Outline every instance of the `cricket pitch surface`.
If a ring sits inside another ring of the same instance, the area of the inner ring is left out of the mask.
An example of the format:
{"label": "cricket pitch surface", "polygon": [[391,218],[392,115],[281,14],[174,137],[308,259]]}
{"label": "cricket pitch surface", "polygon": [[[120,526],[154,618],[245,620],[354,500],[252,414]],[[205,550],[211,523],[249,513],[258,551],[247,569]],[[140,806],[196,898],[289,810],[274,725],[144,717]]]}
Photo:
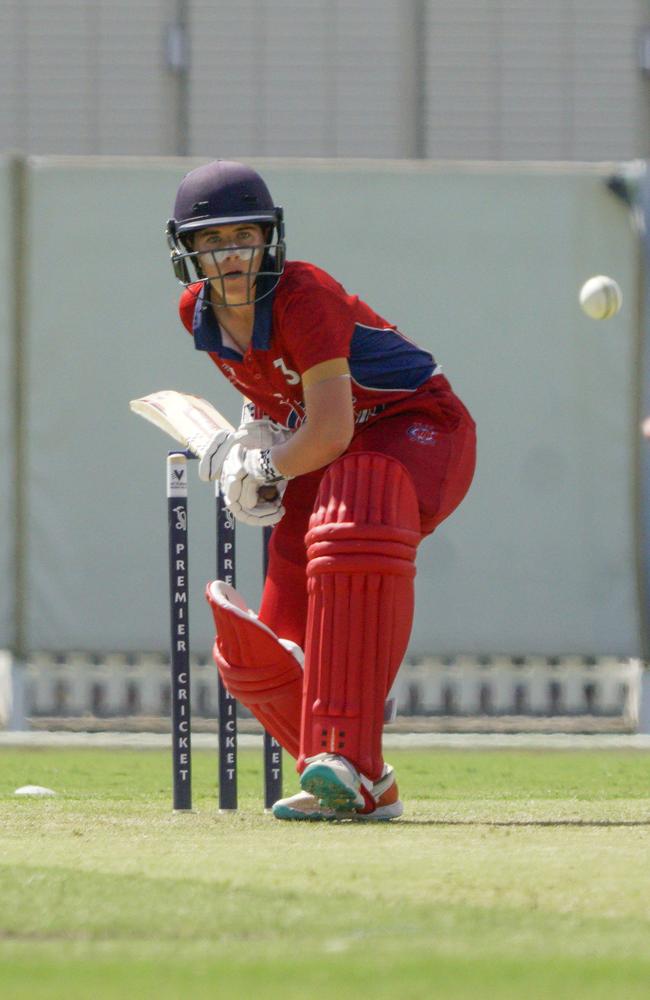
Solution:
{"label": "cricket pitch surface", "polygon": [[[4,1000],[215,997],[296,1000],[319,996],[458,1000],[647,998],[650,977],[650,742],[647,737],[482,738],[444,738],[414,745],[388,741],[387,756],[397,771],[405,817],[390,824],[281,823],[261,810],[261,755],[255,742],[240,752],[239,812],[219,815],[216,803],[216,755],[209,740],[193,742],[193,813],[172,813],[169,743],[88,740],[48,740],[48,734],[0,734],[0,994]],[[55,796],[17,797],[14,790],[27,784],[48,787]],[[291,760],[285,759],[285,795],[298,788]]]}

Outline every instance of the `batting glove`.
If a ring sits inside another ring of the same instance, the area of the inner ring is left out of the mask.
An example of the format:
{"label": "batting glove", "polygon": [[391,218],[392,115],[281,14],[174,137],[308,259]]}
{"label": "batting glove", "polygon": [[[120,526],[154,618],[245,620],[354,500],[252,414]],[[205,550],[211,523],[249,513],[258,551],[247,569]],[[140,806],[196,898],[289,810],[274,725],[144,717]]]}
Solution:
{"label": "batting glove", "polygon": [[226,457],[236,441],[245,444],[247,448],[267,449],[286,440],[291,436],[291,432],[283,428],[268,418],[252,419],[253,404],[245,403],[242,412],[242,423],[236,432],[219,431],[207,442],[197,439],[195,446],[190,440],[189,447],[199,456],[198,475],[203,482],[220,479]]}
{"label": "batting glove", "polygon": [[[281,497],[288,481],[273,465],[269,448],[249,448],[238,442],[230,450],[224,463],[221,478],[221,488],[226,504],[237,518],[241,512],[247,512],[249,516],[258,518],[267,515],[278,515],[275,520],[265,523],[275,523],[282,516],[279,512]],[[260,489],[270,486],[274,488],[276,495],[273,500],[260,495]]]}
{"label": "batting glove", "polygon": [[219,479],[225,459],[235,440],[235,433],[219,429],[207,444],[202,443],[199,447],[192,447],[191,440],[189,446],[199,457],[198,474],[200,479],[206,482]]}

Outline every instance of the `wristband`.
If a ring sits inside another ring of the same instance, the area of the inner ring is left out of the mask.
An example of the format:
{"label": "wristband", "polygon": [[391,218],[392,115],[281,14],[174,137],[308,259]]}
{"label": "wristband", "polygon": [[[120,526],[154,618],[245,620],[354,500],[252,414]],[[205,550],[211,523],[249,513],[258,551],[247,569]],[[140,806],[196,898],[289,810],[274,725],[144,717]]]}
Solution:
{"label": "wristband", "polygon": [[291,478],[284,475],[277,469],[272,460],[271,455],[271,449],[261,449],[259,453],[259,466],[262,477],[266,483],[276,483],[281,480]]}

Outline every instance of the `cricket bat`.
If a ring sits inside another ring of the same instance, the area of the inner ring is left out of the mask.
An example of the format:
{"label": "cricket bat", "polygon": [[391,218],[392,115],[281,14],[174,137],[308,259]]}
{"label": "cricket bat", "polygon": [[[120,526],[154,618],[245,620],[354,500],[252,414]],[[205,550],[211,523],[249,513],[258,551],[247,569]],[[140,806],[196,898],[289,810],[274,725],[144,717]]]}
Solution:
{"label": "cricket bat", "polygon": [[201,397],[173,390],[161,390],[129,402],[130,409],[168,434],[175,440],[201,458],[217,431],[224,430],[234,432],[235,428],[211,403]]}
{"label": "cricket bat", "polygon": [[[130,401],[129,406],[131,410],[159,428],[200,458],[204,455],[216,432],[220,430],[234,432],[235,428],[211,403],[202,397],[174,390],[161,390]],[[261,487],[258,492],[261,499],[269,501],[276,499],[277,491],[276,486],[270,485]]]}

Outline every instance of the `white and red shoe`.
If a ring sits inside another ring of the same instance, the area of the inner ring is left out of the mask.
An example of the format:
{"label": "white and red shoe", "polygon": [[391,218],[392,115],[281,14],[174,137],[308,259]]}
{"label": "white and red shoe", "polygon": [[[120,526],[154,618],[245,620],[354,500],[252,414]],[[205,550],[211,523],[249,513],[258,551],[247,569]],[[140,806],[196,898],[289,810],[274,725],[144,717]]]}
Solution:
{"label": "white and red shoe", "polygon": [[359,774],[345,758],[331,754],[320,754],[309,759],[301,777],[302,791],[293,796],[277,801],[273,807],[273,814],[277,819],[304,820],[338,820],[383,821],[394,819],[402,815],[403,809],[393,768],[386,763],[381,777],[374,783]]}

